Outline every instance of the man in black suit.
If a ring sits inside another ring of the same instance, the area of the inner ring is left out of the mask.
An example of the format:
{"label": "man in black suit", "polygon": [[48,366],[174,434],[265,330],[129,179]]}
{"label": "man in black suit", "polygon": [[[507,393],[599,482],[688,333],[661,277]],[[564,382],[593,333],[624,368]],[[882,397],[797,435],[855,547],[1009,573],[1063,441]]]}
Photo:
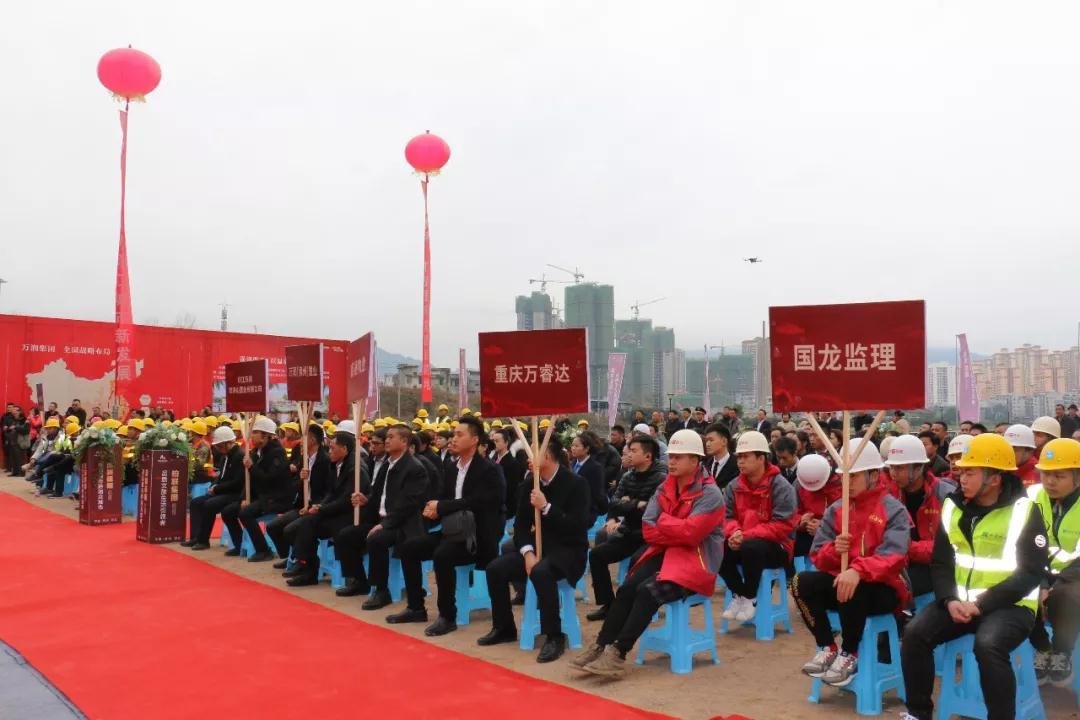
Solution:
{"label": "man in black suit", "polygon": [[[330,472],[330,459],[324,446],[325,434],[322,427],[314,423],[309,425],[304,440],[309,451],[307,468],[301,467],[303,463],[302,451],[298,443],[290,455],[290,472],[293,466],[297,468],[297,472],[291,474],[295,479],[297,489],[292,508],[289,512],[284,513],[266,525],[266,533],[272,541],[280,559],[273,567],[280,570],[286,569],[290,552],[292,533],[286,533],[286,528],[300,518],[304,505],[303,477],[310,477],[310,497],[313,503],[325,496]],[[299,453],[299,460],[295,457]]]}
{"label": "man in black suit", "polygon": [[336,593],[342,596],[357,595],[367,591],[368,580],[363,567],[365,549],[369,559],[370,580],[376,591],[361,605],[364,610],[376,610],[392,603],[388,587],[390,547],[424,535],[428,531],[420,514],[429,486],[429,477],[423,465],[408,452],[412,432],[406,425],[395,425],[387,430],[385,442],[386,459],[380,466],[369,496],[363,493],[354,493],[351,497],[351,505],[362,508],[360,525],[348,525],[334,536],[336,553],[347,581]]}
{"label": "man in black suit", "polygon": [[251,489],[251,502],[242,499],[224,508],[221,512],[221,517],[231,536],[233,548],[226,552],[226,556],[239,556],[242,538],[241,525],[247,530],[255,552],[248,558],[249,562],[272,561],[274,557],[270,550],[257,519],[264,515],[285,512],[291,507],[294,495],[294,485],[290,476],[285,451],[276,434],[277,424],[269,418],[260,416],[254,421],[251,436],[251,451],[243,458],[243,466],[249,470]]}
{"label": "man in black suit", "polygon": [[767,412],[763,409],[759,409],[757,412],[755,430],[768,438],[772,429],[772,423],[767,418]]}
{"label": "man in black suit", "polygon": [[195,550],[206,550],[210,548],[209,541],[214,522],[214,517],[226,507],[239,501],[242,497],[244,480],[243,471],[243,450],[235,443],[236,437],[231,427],[225,425],[216,429],[212,436],[212,455],[215,467],[215,473],[206,495],[191,499],[189,506],[190,530],[190,539],[180,544]]}
{"label": "man in black suit", "polygon": [[[319,561],[317,552],[319,540],[334,537],[337,532],[351,525],[353,517],[351,498],[355,483],[356,442],[354,434],[344,431],[337,431],[331,438],[327,455],[328,477],[322,485],[323,493],[316,495],[312,484],[312,503],[306,511],[301,510],[297,519],[284,528],[284,542],[293,544],[294,567],[282,574],[292,587],[318,584]],[[361,462],[361,493],[371,494],[371,481],[366,469]],[[302,479],[307,471],[301,470]]]}
{"label": "man in black suit", "polygon": [[419,622],[427,620],[421,577],[421,562],[433,558],[438,592],[437,603],[440,617],[424,631],[427,636],[440,636],[456,630],[456,566],[474,563],[482,569],[496,554],[503,527],[501,482],[496,466],[476,450],[484,431],[481,421],[471,416],[463,416],[454,430],[450,446],[458,461],[444,464],[440,496],[426,503],[422,514],[429,522],[445,524],[459,513],[471,513],[475,522],[475,537],[458,539],[446,536],[443,532],[435,532],[402,543],[398,551],[401,559],[408,603],[405,610],[386,618],[389,623]]}
{"label": "man in black suit", "polygon": [[[540,488],[526,493],[522,485],[514,526],[513,549],[490,562],[486,568],[488,589],[492,604],[493,630],[477,640],[480,646],[516,641],[517,633],[511,607],[509,583],[529,579],[535,589],[541,624],[541,632],[547,637],[536,661],[543,663],[554,661],[565,652],[566,638],[561,630],[557,584],[562,578],[574,586],[584,572],[588,549],[587,531],[590,500],[588,485],[560,464],[564,449],[556,437],[551,437],[546,454],[539,460]],[[543,557],[537,555],[534,513],[540,510]]]}
{"label": "man in black suit", "polygon": [[722,489],[729,483],[738,476],[739,472],[735,457],[730,452],[732,438],[727,425],[721,422],[707,426],[704,434],[707,456],[704,463],[705,469],[714,479],[718,487]]}

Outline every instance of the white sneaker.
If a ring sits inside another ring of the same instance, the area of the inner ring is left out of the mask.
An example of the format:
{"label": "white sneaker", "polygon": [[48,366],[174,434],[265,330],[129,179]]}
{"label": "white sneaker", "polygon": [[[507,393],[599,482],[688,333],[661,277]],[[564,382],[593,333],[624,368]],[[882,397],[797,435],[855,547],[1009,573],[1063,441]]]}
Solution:
{"label": "white sneaker", "polygon": [[740,623],[744,623],[752,621],[755,617],[756,613],[756,602],[746,598],[742,598],[743,603],[742,605],[735,615],[734,620]]}
{"label": "white sneaker", "polygon": [[811,677],[818,678],[824,674],[836,659],[837,652],[828,648],[821,648],[814,656],[811,660],[802,666],[801,671],[805,674]]}
{"label": "white sneaker", "polygon": [[745,599],[740,596],[733,594],[732,602],[724,610],[722,614],[723,619],[731,621],[735,620],[736,615],[741,607],[741,603]]}
{"label": "white sneaker", "polygon": [[858,670],[857,658],[853,655],[845,653],[840,653],[835,659],[827,671],[823,674],[821,678],[824,683],[837,687],[845,687],[851,683]]}

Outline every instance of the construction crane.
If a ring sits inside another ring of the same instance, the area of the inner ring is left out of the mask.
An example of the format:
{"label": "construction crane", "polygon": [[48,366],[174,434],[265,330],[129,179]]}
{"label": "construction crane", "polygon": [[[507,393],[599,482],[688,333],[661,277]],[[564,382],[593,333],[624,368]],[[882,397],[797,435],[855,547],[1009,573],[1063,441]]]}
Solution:
{"label": "construction crane", "polygon": [[640,308],[659,302],[666,299],[666,297],[660,297],[643,303],[637,302],[631,305],[630,307],[633,312],[633,319],[638,321]]}
{"label": "construction crane", "polygon": [[546,293],[546,284],[551,283],[567,284],[572,281],[566,280],[549,280],[543,273],[540,279],[529,279],[530,284],[540,283],[540,290],[542,293]]}
{"label": "construction crane", "polygon": [[568,273],[574,277],[574,284],[578,283],[585,277],[576,266],[573,270],[552,264],[547,264],[547,266]]}

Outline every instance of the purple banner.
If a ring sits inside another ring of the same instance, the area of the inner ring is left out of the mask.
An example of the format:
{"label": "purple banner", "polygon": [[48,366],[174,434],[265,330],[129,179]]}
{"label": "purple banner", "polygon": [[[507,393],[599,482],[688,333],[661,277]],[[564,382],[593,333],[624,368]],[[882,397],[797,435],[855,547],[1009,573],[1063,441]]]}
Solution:
{"label": "purple banner", "polygon": [[980,416],[980,403],[976,384],[972,368],[971,359],[966,334],[957,335],[959,346],[959,362],[957,392],[957,404],[958,420],[977,422]]}
{"label": "purple banner", "polygon": [[468,374],[466,366],[466,352],[463,348],[459,350],[459,385],[458,408],[458,413],[463,408],[468,407]]}
{"label": "purple banner", "polygon": [[608,360],[608,424],[610,428],[615,422],[618,411],[618,402],[620,397],[627,357],[627,353],[609,353]]}

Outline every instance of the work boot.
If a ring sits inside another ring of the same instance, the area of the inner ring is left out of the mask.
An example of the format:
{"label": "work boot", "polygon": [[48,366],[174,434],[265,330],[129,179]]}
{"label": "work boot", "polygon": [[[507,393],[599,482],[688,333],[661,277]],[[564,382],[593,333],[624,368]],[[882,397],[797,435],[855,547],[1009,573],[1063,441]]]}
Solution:
{"label": "work boot", "polygon": [[625,656],[613,645],[608,645],[597,659],[581,668],[586,672],[595,675],[612,679],[621,679],[626,673]]}
{"label": "work boot", "polygon": [[392,599],[388,590],[384,589],[378,589],[360,606],[364,610],[378,610],[388,605],[392,604]]}
{"label": "work boot", "polygon": [[819,678],[826,672],[836,659],[837,652],[830,648],[823,648],[818,650],[814,657],[802,666],[801,671],[808,676],[815,678]]}
{"label": "work boot", "polygon": [[598,659],[604,653],[604,647],[595,641],[587,647],[570,661],[569,665],[572,669],[579,670],[583,670],[585,666]]}

